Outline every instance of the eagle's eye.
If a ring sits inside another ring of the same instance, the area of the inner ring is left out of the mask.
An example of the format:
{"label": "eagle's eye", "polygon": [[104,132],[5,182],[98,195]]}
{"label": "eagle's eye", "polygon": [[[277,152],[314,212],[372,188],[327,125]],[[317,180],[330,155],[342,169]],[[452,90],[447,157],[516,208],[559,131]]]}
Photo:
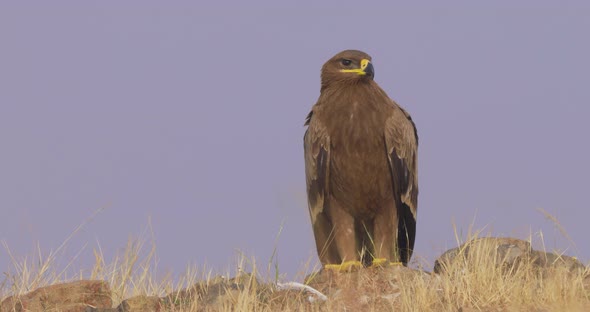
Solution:
{"label": "eagle's eye", "polygon": [[342,65],[346,66],[350,66],[352,62],[351,60],[346,59],[342,59],[341,62]]}

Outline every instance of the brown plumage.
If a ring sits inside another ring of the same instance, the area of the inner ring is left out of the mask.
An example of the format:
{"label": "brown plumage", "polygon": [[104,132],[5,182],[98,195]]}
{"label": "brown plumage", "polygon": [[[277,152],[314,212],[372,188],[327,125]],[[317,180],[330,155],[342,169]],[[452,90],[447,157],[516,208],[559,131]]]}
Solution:
{"label": "brown plumage", "polygon": [[418,187],[417,182],[417,155],[418,139],[415,126],[409,114],[388,97],[373,79],[374,73],[370,55],[360,51],[348,50],[337,54],[323,65],[321,75],[321,94],[306,119],[307,130],[304,139],[306,175],[309,208],[319,259],[324,266],[346,263],[369,265],[400,261],[406,265],[411,256],[415,238]]}

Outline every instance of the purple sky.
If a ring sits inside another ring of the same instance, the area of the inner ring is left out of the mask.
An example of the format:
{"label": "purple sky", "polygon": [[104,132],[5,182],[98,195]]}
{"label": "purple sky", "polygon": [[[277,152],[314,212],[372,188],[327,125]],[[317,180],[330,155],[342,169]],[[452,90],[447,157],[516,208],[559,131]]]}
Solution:
{"label": "purple sky", "polygon": [[[471,4],[379,6],[337,1],[322,6],[280,7],[275,4],[255,3],[234,7],[185,1],[165,6],[152,1],[106,2],[93,5],[54,0],[51,5],[4,1],[0,5],[0,236],[18,257],[29,254],[37,241],[45,253],[56,249],[71,231],[101,207],[106,207],[71,241],[65,256],[74,255],[87,243],[77,266],[89,269],[93,263],[92,249],[99,244],[108,260],[133,236],[140,236],[151,220],[159,259],[158,270],[179,273],[189,264],[204,264],[224,273],[240,250],[265,265],[276,246],[281,272],[295,274],[309,260],[317,261],[307,209],[303,161],[303,120],[319,94],[320,65],[342,49],[360,49],[372,55],[378,84],[413,115],[420,137],[419,160],[420,189],[416,255],[431,261],[446,248],[455,247],[453,221],[464,235],[471,224],[496,234],[526,238],[542,229],[547,248],[565,250],[587,262],[590,258],[588,212],[590,136],[590,6],[540,4],[536,7],[510,6],[508,1],[482,7]],[[577,245],[575,249],[537,209],[554,214]],[[10,262],[5,250],[0,247],[0,271],[8,271]]]}

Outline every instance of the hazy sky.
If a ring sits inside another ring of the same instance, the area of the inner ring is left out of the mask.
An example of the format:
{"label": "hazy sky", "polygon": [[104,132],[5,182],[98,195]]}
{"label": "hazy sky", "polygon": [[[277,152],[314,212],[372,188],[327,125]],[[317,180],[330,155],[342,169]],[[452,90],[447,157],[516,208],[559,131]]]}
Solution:
{"label": "hazy sky", "polygon": [[[64,257],[73,256],[85,246],[76,266],[89,269],[93,263],[92,249],[100,246],[108,260],[124,247],[129,237],[141,236],[151,222],[159,259],[158,270],[181,273],[188,264],[204,265],[225,272],[240,250],[265,265],[276,247],[281,272],[298,273],[307,260],[317,261],[306,202],[303,153],[304,118],[319,96],[319,69],[329,57],[344,49],[360,49],[372,55],[378,84],[412,114],[420,136],[418,229],[415,256],[431,261],[445,249],[456,246],[453,223],[464,236],[470,226],[500,235],[539,239],[541,230],[548,249],[561,249],[588,262],[590,255],[588,217],[590,138],[590,7],[567,1],[558,6],[545,1],[497,2],[483,6],[462,1],[446,6],[435,4],[362,4],[354,1],[282,6],[270,1],[237,6],[201,2],[107,1],[92,4],[70,1],[39,2],[5,1],[0,3],[0,237],[18,257],[30,254],[38,241],[44,254],[56,249],[74,229],[101,208],[105,208],[72,238]],[[542,208],[556,217],[577,245],[570,244],[537,209]],[[7,271],[11,262],[5,249],[0,247],[0,271]]]}

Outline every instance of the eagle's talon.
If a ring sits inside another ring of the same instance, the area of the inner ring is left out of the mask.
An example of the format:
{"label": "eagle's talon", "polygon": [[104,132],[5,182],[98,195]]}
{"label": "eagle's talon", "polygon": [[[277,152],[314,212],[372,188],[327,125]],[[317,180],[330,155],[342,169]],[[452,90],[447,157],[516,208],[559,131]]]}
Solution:
{"label": "eagle's talon", "polygon": [[325,270],[330,270],[339,271],[341,266],[342,265],[336,264],[326,264],[324,267]]}
{"label": "eagle's talon", "polygon": [[374,258],[372,262],[371,267],[379,267],[383,266],[387,263],[387,259],[385,258]]}
{"label": "eagle's talon", "polygon": [[341,271],[347,271],[345,272],[356,270],[363,267],[362,263],[359,261],[346,261],[341,264]]}
{"label": "eagle's talon", "polygon": [[346,272],[355,271],[362,267],[362,263],[359,261],[347,261],[340,264],[326,264],[323,269],[329,270],[342,272]]}

